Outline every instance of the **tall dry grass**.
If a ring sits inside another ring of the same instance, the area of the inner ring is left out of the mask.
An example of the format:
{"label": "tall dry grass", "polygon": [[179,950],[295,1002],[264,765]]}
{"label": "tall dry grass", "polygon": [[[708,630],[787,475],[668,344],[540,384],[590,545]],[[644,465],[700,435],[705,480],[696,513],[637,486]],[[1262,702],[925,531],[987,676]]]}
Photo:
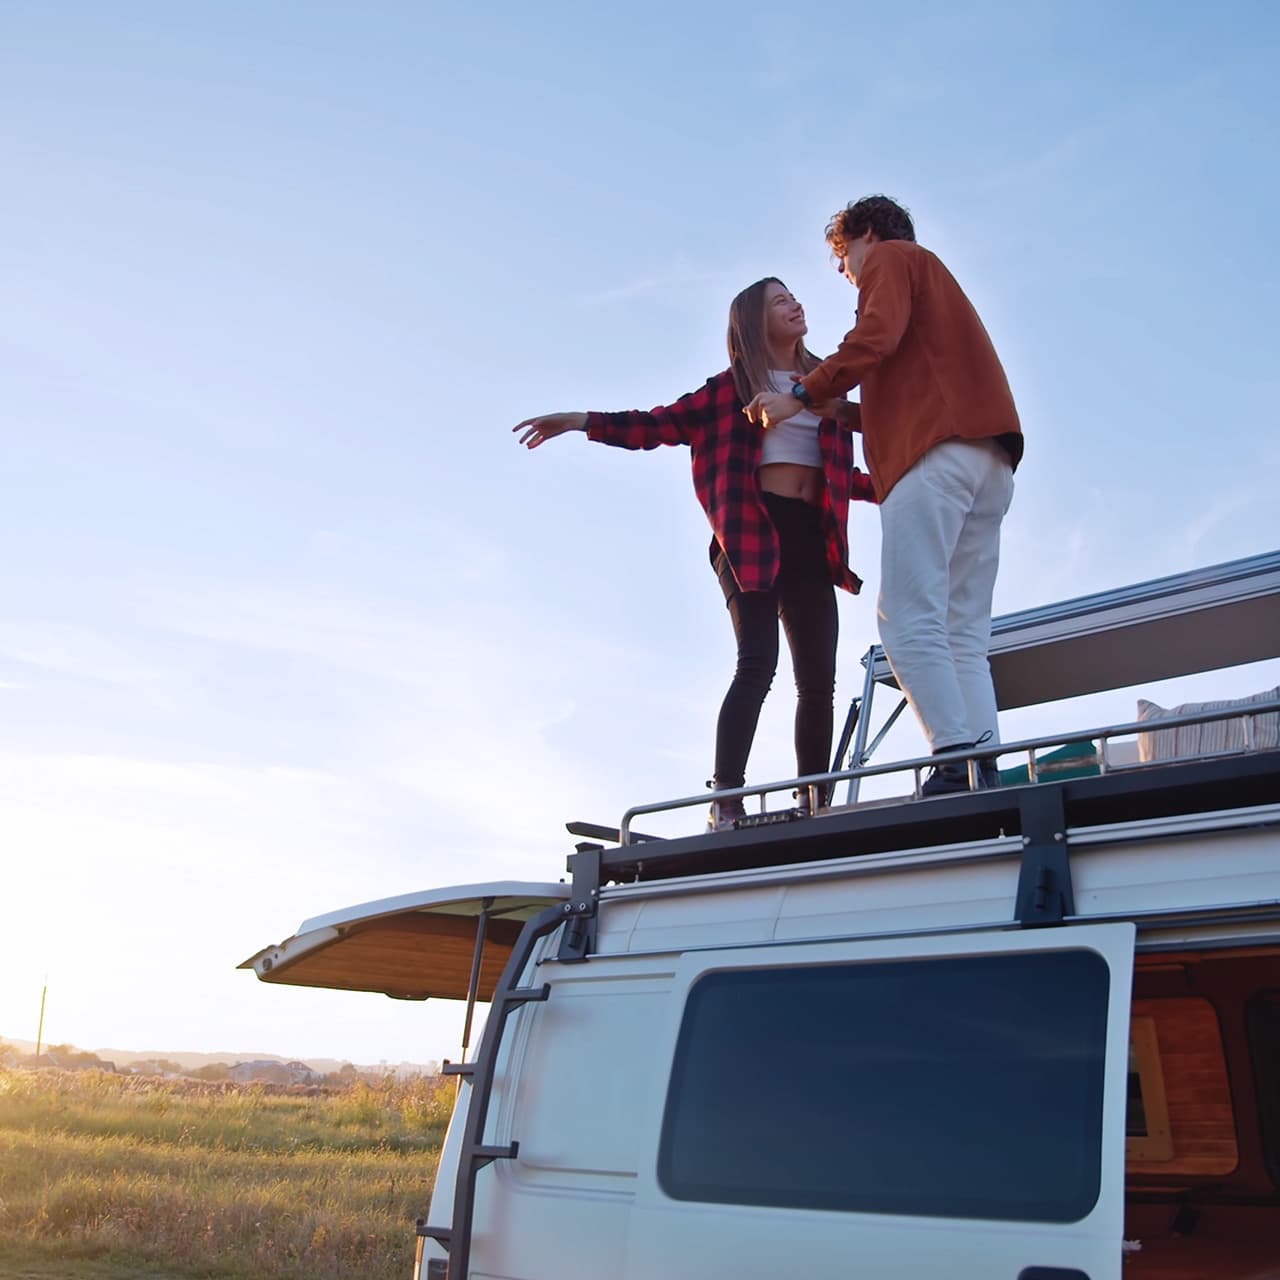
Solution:
{"label": "tall dry grass", "polygon": [[339,1092],[315,1097],[282,1096],[254,1086],[238,1088],[122,1077],[100,1072],[36,1072],[0,1069],[0,1247],[7,1243],[64,1257],[106,1257],[163,1264],[176,1275],[322,1280],[355,1274],[372,1279],[408,1277],[413,1251],[413,1221],[426,1207],[454,1091],[451,1084],[428,1080],[358,1082]]}

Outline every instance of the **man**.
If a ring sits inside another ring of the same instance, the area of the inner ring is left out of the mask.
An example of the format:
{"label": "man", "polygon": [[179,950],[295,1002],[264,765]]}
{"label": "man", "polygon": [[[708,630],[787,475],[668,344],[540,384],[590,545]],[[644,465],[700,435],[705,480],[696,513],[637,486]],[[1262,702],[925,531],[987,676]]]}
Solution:
{"label": "man", "polygon": [[[935,754],[998,744],[997,711],[988,658],[992,598],[998,563],[1000,526],[1013,492],[1012,475],[1024,448],[1020,424],[1003,368],[974,308],[939,258],[917,244],[908,211],[884,196],[870,196],[835,214],[825,232],[839,270],[858,290],[857,321],[834,354],[792,386],[790,395],[760,394],[746,408],[747,417],[767,428],[860,385],[863,445],[882,517],[882,561],[878,611],[881,639],[890,664]],[[964,764],[935,765],[922,789],[927,796],[970,789]],[[995,785],[999,777],[993,758],[980,761],[979,785]]]}

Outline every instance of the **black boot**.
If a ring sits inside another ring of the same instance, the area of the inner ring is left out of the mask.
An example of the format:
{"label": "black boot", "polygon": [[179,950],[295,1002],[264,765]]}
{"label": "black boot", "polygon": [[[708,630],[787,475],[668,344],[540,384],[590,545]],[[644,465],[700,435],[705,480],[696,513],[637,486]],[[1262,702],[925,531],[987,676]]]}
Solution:
{"label": "black boot", "polygon": [[[925,797],[969,792],[970,788],[967,762],[962,761],[935,765],[921,787],[921,795]],[[971,749],[976,745],[971,742],[964,742],[937,749],[934,754],[942,754]],[[980,766],[975,789],[983,789],[985,785]]]}
{"label": "black boot", "polygon": [[[981,789],[991,789],[998,788],[1001,784],[997,756],[987,756],[978,758],[978,771]],[[988,743],[994,735],[992,731],[988,730],[981,735],[974,745],[980,747]]]}

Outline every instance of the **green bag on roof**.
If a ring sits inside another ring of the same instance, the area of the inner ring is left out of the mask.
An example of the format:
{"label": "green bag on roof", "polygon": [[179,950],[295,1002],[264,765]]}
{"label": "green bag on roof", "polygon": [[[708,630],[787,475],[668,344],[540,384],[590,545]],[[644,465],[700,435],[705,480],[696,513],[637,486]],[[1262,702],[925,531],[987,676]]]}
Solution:
{"label": "green bag on roof", "polygon": [[[1100,771],[1096,746],[1092,741],[1084,740],[1067,744],[1048,753],[1036,757],[1037,781],[1056,781],[1098,775]],[[1001,786],[1012,786],[1025,785],[1028,781],[1028,766],[1025,764],[1000,770]]]}

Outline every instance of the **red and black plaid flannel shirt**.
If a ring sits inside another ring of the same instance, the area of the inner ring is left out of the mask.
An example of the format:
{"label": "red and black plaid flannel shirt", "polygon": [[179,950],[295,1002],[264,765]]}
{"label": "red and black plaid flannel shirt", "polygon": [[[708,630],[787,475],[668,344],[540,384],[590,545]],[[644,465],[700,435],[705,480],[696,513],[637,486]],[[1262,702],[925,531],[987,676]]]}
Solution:
{"label": "red and black plaid flannel shirt", "polygon": [[[747,421],[729,369],[708,379],[704,386],[669,405],[650,410],[587,414],[587,435],[595,441],[630,449],[651,449],[663,444],[690,446],[694,489],[742,590],[768,590],[773,586],[779,567],[779,547],[776,533],[761,500],[756,481],[762,428]],[[852,433],[831,419],[823,419],[819,428],[819,445],[826,482],[820,502],[829,569],[834,584],[856,594],[862,582],[848,567],[847,516],[850,499],[875,501],[868,475],[853,466]]]}

